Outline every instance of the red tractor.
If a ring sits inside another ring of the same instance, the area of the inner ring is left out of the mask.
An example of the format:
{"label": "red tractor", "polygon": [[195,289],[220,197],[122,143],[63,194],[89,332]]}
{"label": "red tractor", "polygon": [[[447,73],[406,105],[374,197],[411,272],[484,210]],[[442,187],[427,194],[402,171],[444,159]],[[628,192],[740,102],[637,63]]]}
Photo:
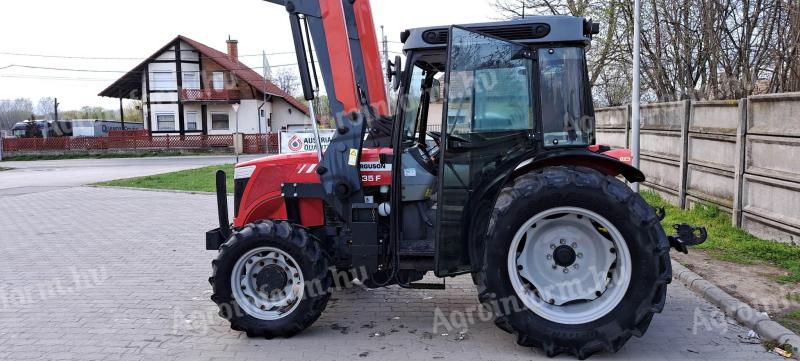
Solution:
{"label": "red tractor", "polygon": [[[388,63],[388,77],[398,95],[394,114],[390,114],[369,0],[267,0],[284,6],[289,13],[305,99],[314,100],[318,65],[336,122],[336,133],[326,151],[273,156],[235,165],[234,222],[229,224],[224,172],[217,175],[220,228],[207,232],[206,249],[220,251],[212,263],[212,298],[233,329],[258,337],[290,337],[310,326],[323,312],[335,282],[355,278],[368,287],[434,288],[438,285],[418,283],[428,271],[440,278],[471,273],[481,301],[493,313],[497,327],[516,335],[519,345],[540,347],[550,355],[568,353],[583,359],[599,351],[617,352],[631,336],[643,336],[654,314],[662,311],[671,274],[669,250],[703,242],[690,226],[678,237],[668,237],[660,226],[661,215],[622,181],[643,182],[644,174],[630,165],[630,152],[595,145],[593,107],[585,55],[599,24],[579,17],[531,17],[513,21],[411,29],[402,33],[406,66],[399,57]],[[436,101],[444,86],[442,103]],[[440,124],[441,131],[428,131]]]}

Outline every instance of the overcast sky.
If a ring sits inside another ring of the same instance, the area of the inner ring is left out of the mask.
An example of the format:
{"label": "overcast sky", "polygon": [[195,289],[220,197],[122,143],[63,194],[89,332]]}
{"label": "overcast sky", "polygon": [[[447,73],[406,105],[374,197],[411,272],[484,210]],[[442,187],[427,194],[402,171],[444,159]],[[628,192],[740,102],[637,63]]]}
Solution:
{"label": "overcast sky", "polygon": [[[179,34],[186,36],[222,51],[226,49],[225,40],[230,36],[238,41],[242,61],[253,67],[261,66],[261,50],[271,53],[289,52],[293,51],[287,14],[282,7],[257,0],[141,0],[129,2],[102,0],[26,0],[0,2],[0,53],[13,53],[81,57],[131,58],[127,59],[72,59],[56,57],[41,57],[0,54],[0,99],[31,98],[35,104],[39,98],[47,96],[58,97],[62,109],[71,109],[86,105],[96,105],[114,108],[119,104],[117,100],[96,96],[100,91]],[[412,27],[486,21],[494,17],[487,0],[371,0],[376,26],[384,25],[390,42],[390,51],[400,52],[399,32]],[[270,65],[295,64],[293,54],[269,55]],[[93,70],[88,72],[46,70],[17,67],[2,68],[12,64],[45,67]]]}

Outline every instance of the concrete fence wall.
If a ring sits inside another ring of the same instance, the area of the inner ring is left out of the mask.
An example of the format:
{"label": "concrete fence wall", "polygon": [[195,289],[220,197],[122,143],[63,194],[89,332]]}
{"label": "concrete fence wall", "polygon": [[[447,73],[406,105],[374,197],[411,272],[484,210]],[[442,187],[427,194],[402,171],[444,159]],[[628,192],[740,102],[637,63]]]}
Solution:
{"label": "concrete fence wall", "polygon": [[[731,101],[685,101],[644,105],[641,110],[641,169],[648,178],[643,186],[658,193],[671,202],[685,208],[701,203],[711,204],[731,215],[732,223],[759,237],[800,245],[800,92],[752,97]],[[630,145],[630,107],[601,108],[596,111],[598,143],[620,148]]]}

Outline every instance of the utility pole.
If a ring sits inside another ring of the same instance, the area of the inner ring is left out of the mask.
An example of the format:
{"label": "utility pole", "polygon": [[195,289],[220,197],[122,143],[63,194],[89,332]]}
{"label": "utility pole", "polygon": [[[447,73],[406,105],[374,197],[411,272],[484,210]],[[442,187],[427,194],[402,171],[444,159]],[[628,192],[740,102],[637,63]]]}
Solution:
{"label": "utility pole", "polygon": [[[640,0],[634,0],[634,29],[633,52],[633,71],[631,115],[632,130],[631,141],[631,147],[633,162],[633,167],[640,168],[640,34],[641,30],[640,25],[641,5]],[[632,188],[635,192],[639,193],[639,183],[632,183]]]}
{"label": "utility pole", "polygon": [[[268,84],[271,80],[271,70],[267,56],[265,50],[262,50],[263,73],[264,83],[263,102],[262,107],[264,122],[264,129],[266,133],[270,133],[271,129],[268,118],[267,109],[267,104],[268,96],[266,91],[268,86]],[[269,153],[269,136],[267,136],[265,142],[265,149],[266,153]],[[259,118],[259,131],[261,134],[261,121]]]}
{"label": "utility pole", "polygon": [[523,0],[521,1],[522,7],[522,17],[524,20],[525,16],[525,10],[526,6],[525,5],[525,1]]}
{"label": "utility pole", "polygon": [[[272,77],[271,72],[271,68],[265,51],[262,50],[263,74],[264,81],[265,91],[263,95],[265,128],[266,132],[270,132],[271,131],[270,127],[268,123],[266,123],[267,119],[266,106],[268,98],[266,91],[267,86]],[[260,122],[258,127],[261,127]]]}
{"label": "utility pole", "polygon": [[125,130],[125,120],[123,104],[123,98],[121,97],[120,96],[119,101],[120,116],[121,126],[122,130]]}
{"label": "utility pole", "polygon": [[[383,58],[382,60],[383,66],[388,66],[389,57],[388,50],[388,39],[384,31],[384,27],[385,26],[381,25],[382,52],[381,53]],[[384,82],[385,86],[386,99],[389,103],[390,113],[394,111],[391,108],[393,103],[391,100],[391,87],[388,82]]]}
{"label": "utility pole", "polygon": [[58,107],[59,105],[58,100],[56,97],[54,100],[54,120],[57,121],[59,120],[58,111]]}

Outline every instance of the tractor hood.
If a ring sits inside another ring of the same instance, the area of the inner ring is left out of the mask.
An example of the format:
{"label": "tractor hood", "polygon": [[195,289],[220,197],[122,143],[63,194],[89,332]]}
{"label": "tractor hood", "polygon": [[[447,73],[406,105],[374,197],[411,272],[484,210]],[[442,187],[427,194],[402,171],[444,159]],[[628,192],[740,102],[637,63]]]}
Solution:
{"label": "tractor hood", "polygon": [[[234,226],[240,227],[248,223],[261,219],[286,219],[286,212],[283,204],[282,185],[287,183],[308,184],[321,184],[320,178],[317,173],[318,163],[317,153],[312,151],[292,154],[273,155],[241,163],[236,165],[235,174]],[[392,163],[387,160],[393,153],[391,148],[364,148],[361,157],[360,173],[363,187],[390,186],[392,178]],[[313,217],[305,217],[303,225],[308,226],[320,225],[322,221],[321,214]]]}

